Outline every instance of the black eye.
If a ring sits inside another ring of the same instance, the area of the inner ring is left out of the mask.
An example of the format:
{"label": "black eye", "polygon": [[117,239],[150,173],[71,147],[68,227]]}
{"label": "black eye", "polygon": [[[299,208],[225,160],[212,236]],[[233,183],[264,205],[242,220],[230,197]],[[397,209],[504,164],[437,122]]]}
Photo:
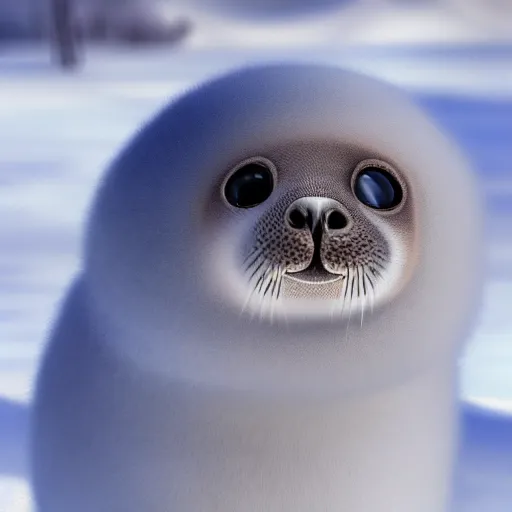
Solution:
{"label": "black eye", "polygon": [[399,205],[402,200],[403,196],[402,188],[396,179],[389,173],[384,170],[377,167],[366,167],[360,172],[355,181],[354,190],[356,196],[363,204],[376,209],[390,209]]}
{"label": "black eye", "polygon": [[243,166],[234,173],[228,180],[225,186],[225,196],[228,202],[232,205],[239,208],[249,208],[254,207],[264,202],[271,194],[273,190],[274,182],[272,173],[269,168],[262,163],[254,162]]}

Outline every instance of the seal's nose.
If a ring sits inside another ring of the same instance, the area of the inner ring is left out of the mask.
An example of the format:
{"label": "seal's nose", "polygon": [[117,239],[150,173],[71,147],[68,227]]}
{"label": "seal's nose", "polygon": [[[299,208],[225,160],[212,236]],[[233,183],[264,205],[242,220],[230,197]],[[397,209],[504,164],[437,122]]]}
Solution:
{"label": "seal's nose", "polygon": [[347,213],[340,203],[330,198],[316,197],[303,197],[293,202],[288,209],[286,215],[286,222],[291,228],[301,230],[307,228],[314,234],[320,231],[333,231],[345,229],[349,224],[349,219]]}

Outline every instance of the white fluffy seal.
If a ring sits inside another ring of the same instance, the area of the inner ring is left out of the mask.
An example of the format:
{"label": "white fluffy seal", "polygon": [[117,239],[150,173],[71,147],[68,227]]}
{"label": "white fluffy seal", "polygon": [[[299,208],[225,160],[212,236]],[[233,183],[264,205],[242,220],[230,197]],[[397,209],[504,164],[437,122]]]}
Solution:
{"label": "white fluffy seal", "polygon": [[96,196],[87,230],[82,271],[72,285],[54,330],[40,371],[35,402],[32,454],[32,481],[39,512],[199,512],[340,512],[442,512],[447,507],[457,436],[457,357],[475,312],[481,284],[481,205],[473,178],[459,152],[403,94],[374,79],[333,68],[313,65],[269,65],[242,70],[209,82],[174,102],[139,132],[112,165]]}

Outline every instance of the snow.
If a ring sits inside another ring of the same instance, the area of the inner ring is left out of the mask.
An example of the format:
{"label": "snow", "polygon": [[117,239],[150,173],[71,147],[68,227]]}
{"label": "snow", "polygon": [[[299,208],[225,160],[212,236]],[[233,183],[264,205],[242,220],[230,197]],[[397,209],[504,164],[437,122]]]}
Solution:
{"label": "snow", "polygon": [[[388,79],[408,89],[465,148],[482,179],[482,188],[487,198],[489,263],[484,271],[488,276],[482,314],[470,345],[461,363],[463,399],[494,408],[512,411],[512,316],[509,311],[512,297],[512,147],[509,140],[512,133],[512,47],[503,47],[478,53],[470,49],[449,51],[360,48],[318,48],[314,50],[251,51],[184,49],[179,51],[152,49],[133,51],[93,48],[88,51],[87,65],[76,75],[61,74],[50,65],[46,49],[27,47],[6,52],[0,60],[0,239],[0,415],[4,409],[1,398],[29,404],[33,380],[46,333],[67,282],[78,268],[83,217],[106,164],[137,127],[168,101],[194,83],[248,61],[288,59],[337,63]],[[0,478],[0,512],[29,511],[29,493],[23,470],[19,475]],[[0,450],[2,457],[7,443],[24,443],[15,427],[5,434]],[[505,510],[499,503],[484,502],[489,512]],[[0,439],[6,429],[0,420]],[[463,512],[476,510],[467,506]]]}

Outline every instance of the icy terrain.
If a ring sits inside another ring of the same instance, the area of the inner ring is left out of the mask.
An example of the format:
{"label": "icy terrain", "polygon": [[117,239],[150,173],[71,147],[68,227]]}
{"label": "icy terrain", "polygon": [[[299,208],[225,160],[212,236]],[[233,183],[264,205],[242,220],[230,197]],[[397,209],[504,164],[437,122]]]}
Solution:
{"label": "icy terrain", "polygon": [[[0,474],[10,465],[10,478],[0,478],[0,512],[23,512],[30,508],[23,461],[26,418],[18,403],[30,404],[31,386],[47,328],[69,277],[78,269],[82,219],[105,165],[137,127],[176,94],[204,78],[249,61],[283,58],[337,63],[386,78],[410,90],[432,115],[461,143],[477,169],[487,201],[489,262],[482,271],[488,275],[483,311],[470,347],[462,361],[462,398],[512,411],[512,226],[512,46],[484,50],[460,49],[449,52],[440,50],[359,49],[271,52],[184,50],[177,53],[161,49],[127,53],[122,50],[89,50],[87,66],[76,75],[63,75],[50,66],[46,49],[14,50],[0,57]],[[505,497],[506,482],[495,475],[470,473],[460,487],[466,494],[456,512],[503,512],[512,508],[512,468],[505,469],[510,493]],[[468,413],[473,420],[468,436],[477,439],[484,431],[496,441],[493,449],[500,453],[498,439],[508,444],[512,454],[512,426],[503,419],[493,424],[492,430]],[[479,450],[468,449],[462,460],[478,467]]]}

